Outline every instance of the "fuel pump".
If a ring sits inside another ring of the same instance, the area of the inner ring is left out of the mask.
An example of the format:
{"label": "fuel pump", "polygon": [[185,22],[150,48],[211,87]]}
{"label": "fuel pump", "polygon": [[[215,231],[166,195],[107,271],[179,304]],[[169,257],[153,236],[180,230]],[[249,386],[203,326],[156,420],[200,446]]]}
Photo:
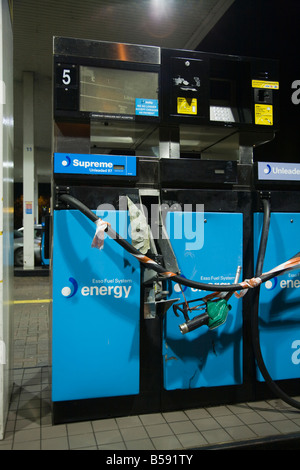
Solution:
{"label": "fuel pump", "polygon": [[278,111],[279,94],[278,65],[275,61],[135,45],[56,37],[54,41],[53,68],[54,74],[52,218],[51,274],[53,295],[52,316],[52,396],[54,423],[162,411],[255,399],[253,391],[258,380],[251,339],[252,291],[299,267],[299,256],[286,252],[284,259],[275,259],[267,269],[254,275],[257,233],[262,211],[253,158],[253,147],[272,140],[279,124]]}

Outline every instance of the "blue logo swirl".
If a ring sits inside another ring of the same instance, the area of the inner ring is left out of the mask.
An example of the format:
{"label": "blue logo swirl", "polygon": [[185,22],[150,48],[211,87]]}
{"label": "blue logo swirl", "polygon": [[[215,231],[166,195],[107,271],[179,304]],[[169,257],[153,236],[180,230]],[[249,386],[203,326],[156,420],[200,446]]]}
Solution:
{"label": "blue logo swirl", "polygon": [[76,293],[78,289],[78,284],[76,280],[74,278],[70,277],[69,280],[72,285],[71,287],[67,286],[63,287],[61,291],[61,293],[64,297],[69,298],[73,297]]}
{"label": "blue logo swirl", "polygon": [[66,156],[64,156],[64,158],[61,163],[63,167],[67,167],[71,164],[71,160],[70,157]]}
{"label": "blue logo swirl", "polygon": [[274,278],[269,280],[265,282],[265,288],[268,290],[274,290],[278,283],[278,279],[279,278],[275,277]]}

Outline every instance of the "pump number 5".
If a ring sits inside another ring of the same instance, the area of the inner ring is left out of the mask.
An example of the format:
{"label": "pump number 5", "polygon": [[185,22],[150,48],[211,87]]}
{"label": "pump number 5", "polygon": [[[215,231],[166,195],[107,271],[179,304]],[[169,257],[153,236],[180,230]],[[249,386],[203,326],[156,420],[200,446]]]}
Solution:
{"label": "pump number 5", "polygon": [[71,74],[70,76],[71,70],[69,69],[65,69],[63,70],[62,79],[62,83],[65,85],[69,85],[71,82]]}
{"label": "pump number 5", "polygon": [[62,87],[66,88],[67,87],[72,87],[72,88],[77,86],[78,74],[78,69],[76,65],[74,64],[68,64],[58,63],[56,66],[56,84],[59,88]]}

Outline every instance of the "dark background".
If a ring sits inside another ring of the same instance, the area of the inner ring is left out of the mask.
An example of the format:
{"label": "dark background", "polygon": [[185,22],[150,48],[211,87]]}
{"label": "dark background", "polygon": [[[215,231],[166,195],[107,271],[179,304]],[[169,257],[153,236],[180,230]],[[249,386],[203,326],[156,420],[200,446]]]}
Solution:
{"label": "dark background", "polygon": [[280,128],[273,141],[254,150],[254,160],[259,161],[300,162],[300,105],[293,104],[291,99],[292,95],[296,90],[292,89],[292,83],[296,80],[300,80],[300,0],[292,0],[276,1],[272,0],[236,0],[223,17],[201,43],[197,49],[202,51],[265,58],[278,59],[280,68]]}

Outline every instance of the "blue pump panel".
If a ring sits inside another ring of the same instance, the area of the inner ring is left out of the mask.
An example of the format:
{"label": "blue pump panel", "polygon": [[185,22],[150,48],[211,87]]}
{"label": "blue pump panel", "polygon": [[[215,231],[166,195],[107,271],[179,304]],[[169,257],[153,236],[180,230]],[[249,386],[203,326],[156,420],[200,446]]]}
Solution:
{"label": "blue pump panel", "polygon": [[[213,330],[205,326],[184,335],[179,331],[179,324],[184,323],[184,317],[177,318],[170,309],[165,316],[163,349],[164,359],[164,386],[166,390],[189,389],[240,384],[242,383],[242,302],[233,295],[228,302],[232,307],[224,324]],[[221,284],[233,283],[235,278],[237,266],[242,266],[243,252],[243,215],[239,213],[202,213],[192,212],[174,213],[167,214],[166,225],[172,246],[176,255],[181,274],[190,279],[204,283]],[[183,286],[185,298],[188,300],[201,298],[212,292],[191,289]],[[184,300],[178,285],[170,282],[172,291],[171,298],[178,297]],[[173,228],[182,226],[183,237],[178,237],[178,231]],[[196,311],[190,317],[199,315],[202,311]],[[193,231],[195,235],[193,240],[191,235]],[[192,229],[187,226],[192,223]]]}
{"label": "blue pump panel", "polygon": [[[260,340],[262,355],[267,368],[273,380],[300,378],[300,270],[293,270],[264,283],[261,287],[260,292],[259,324],[260,332]],[[271,213],[269,233],[263,272],[267,272],[293,256],[299,251],[300,213]],[[254,213],[254,254],[256,260],[258,251],[263,221],[263,213]],[[257,377],[260,382],[264,380],[257,367]]]}
{"label": "blue pump panel", "polygon": [[[104,249],[100,250],[91,247],[96,225],[76,210],[54,211],[53,258],[52,363],[52,400],[58,401],[139,394],[139,352],[140,310],[140,274],[139,263],[113,240],[105,236]],[[118,233],[126,237],[129,220],[127,211],[106,211],[104,217]],[[97,212],[100,217],[104,215]]]}

